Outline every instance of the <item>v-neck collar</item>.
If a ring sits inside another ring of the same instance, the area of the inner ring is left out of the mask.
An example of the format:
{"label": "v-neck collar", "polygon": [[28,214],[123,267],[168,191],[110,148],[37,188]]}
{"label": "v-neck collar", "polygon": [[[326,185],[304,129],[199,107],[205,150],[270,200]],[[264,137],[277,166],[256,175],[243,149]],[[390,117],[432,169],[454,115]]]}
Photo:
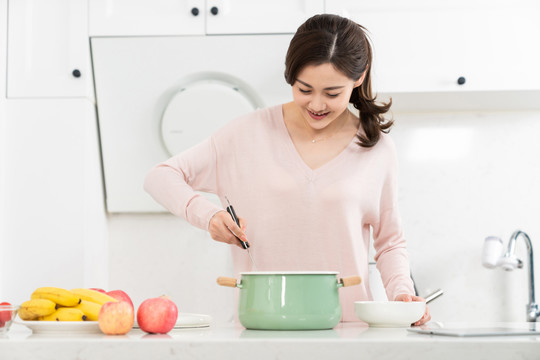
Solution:
{"label": "v-neck collar", "polygon": [[356,140],[356,136],[352,138],[348,145],[334,157],[320,166],[314,169],[309,166],[304,160],[298,151],[294,143],[285,123],[283,111],[283,104],[277,108],[279,108],[279,113],[278,120],[280,131],[282,132],[286,150],[290,153],[294,160],[303,172],[310,180],[334,167],[350,154],[352,146],[357,146],[355,140]]}

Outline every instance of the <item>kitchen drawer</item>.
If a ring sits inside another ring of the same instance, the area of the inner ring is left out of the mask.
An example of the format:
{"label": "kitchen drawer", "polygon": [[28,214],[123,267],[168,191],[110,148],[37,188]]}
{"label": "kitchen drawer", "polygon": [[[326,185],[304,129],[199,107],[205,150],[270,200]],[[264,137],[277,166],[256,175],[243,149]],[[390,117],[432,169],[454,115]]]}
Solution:
{"label": "kitchen drawer", "polygon": [[205,0],[186,0],[182,1],[174,0],[95,0],[89,2],[89,36],[136,36],[169,35],[200,35],[205,33]]}
{"label": "kitchen drawer", "polygon": [[[313,15],[324,12],[324,0],[275,0],[271,1],[263,0],[213,0],[207,2],[207,10],[211,11],[207,19],[206,30],[207,34],[252,34],[285,33],[295,33],[298,27],[306,20]],[[216,15],[212,15],[212,9],[221,9]]]}

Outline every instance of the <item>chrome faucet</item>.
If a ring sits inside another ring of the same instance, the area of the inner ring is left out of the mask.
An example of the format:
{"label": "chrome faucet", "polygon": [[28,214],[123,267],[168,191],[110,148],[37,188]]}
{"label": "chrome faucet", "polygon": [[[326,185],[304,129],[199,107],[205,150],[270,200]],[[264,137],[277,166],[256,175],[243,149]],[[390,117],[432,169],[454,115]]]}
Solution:
{"label": "chrome faucet", "polygon": [[518,237],[523,238],[527,246],[528,256],[529,284],[528,282],[529,302],[526,307],[526,317],[528,322],[536,322],[540,315],[540,311],[538,305],[535,301],[534,269],[533,250],[531,241],[528,235],[524,232],[520,230],[516,230],[512,235],[508,243],[506,252],[501,257],[502,251],[502,240],[497,237],[489,237],[485,239],[483,251],[483,265],[488,268],[502,267],[505,271],[511,271],[517,268],[523,268],[523,262],[515,254],[515,248]]}

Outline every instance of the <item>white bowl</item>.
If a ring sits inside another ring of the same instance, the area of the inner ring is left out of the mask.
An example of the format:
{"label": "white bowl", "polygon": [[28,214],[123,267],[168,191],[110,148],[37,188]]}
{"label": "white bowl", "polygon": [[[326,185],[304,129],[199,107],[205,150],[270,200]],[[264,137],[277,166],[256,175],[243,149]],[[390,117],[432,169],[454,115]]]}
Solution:
{"label": "white bowl", "polygon": [[355,313],[359,319],[369,324],[370,327],[408,327],[413,323],[421,319],[425,311],[426,306],[426,302],[412,302],[390,301],[359,301],[355,303]]}

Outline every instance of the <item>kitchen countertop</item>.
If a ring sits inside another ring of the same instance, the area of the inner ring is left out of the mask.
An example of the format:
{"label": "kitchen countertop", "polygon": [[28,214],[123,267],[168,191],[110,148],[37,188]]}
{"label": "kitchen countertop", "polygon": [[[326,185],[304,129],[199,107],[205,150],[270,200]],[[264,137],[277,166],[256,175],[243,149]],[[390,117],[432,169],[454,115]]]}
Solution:
{"label": "kitchen countertop", "polygon": [[[332,330],[302,331],[273,331],[247,330],[237,324],[214,324],[205,328],[176,329],[165,335],[151,335],[136,329],[123,336],[107,336],[100,333],[71,335],[67,334],[32,334],[31,330],[20,324],[13,324],[8,334],[0,338],[0,359],[52,359],[56,360],[71,359],[205,359],[265,360],[270,359],[432,359],[540,359],[540,336],[518,336],[460,337],[434,336],[410,333],[404,328],[370,328],[362,323],[341,323]],[[528,327],[529,323],[451,323],[444,327],[480,327],[491,326]]]}

